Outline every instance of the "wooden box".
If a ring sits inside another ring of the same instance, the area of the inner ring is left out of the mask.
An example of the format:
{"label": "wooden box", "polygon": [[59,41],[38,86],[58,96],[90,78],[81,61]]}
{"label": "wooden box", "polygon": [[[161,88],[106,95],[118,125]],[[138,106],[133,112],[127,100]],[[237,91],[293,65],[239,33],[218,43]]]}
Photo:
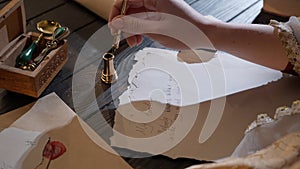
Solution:
{"label": "wooden box", "polygon": [[[24,70],[15,67],[16,59],[21,53],[23,51],[38,37],[39,33],[30,32],[26,34],[26,23],[25,16],[24,5],[22,0],[12,0],[0,10],[0,82],[0,88],[34,97],[39,97],[53,79],[62,68],[65,63],[66,63],[68,58],[67,53],[67,41],[65,40],[62,45],[55,49],[50,52],[34,71]],[[38,47],[35,51],[35,54],[41,52],[46,45],[47,41],[51,40],[51,37],[44,37]]]}

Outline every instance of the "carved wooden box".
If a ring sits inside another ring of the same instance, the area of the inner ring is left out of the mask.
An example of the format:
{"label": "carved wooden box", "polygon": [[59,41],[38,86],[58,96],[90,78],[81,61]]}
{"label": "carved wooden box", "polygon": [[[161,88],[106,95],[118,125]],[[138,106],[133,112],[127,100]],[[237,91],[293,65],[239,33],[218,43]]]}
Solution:
{"label": "carved wooden box", "polygon": [[[62,68],[65,63],[66,63],[68,58],[67,53],[67,41],[65,40],[62,45],[55,49],[50,52],[45,58],[36,68],[34,71],[24,70],[15,67],[16,59],[32,42],[38,38],[39,33],[30,32],[26,33],[24,5],[22,0],[12,0],[0,10],[0,80],[0,88],[34,97],[39,97],[53,79]],[[52,39],[49,37],[44,37],[39,45],[36,49],[33,58],[38,54],[35,53],[40,53],[45,46],[47,41]]]}

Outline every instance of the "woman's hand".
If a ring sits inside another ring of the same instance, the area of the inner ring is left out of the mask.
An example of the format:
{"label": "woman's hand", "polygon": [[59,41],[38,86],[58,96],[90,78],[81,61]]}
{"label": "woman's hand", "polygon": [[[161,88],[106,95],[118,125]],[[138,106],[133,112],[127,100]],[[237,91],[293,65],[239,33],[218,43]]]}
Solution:
{"label": "woman's hand", "polygon": [[284,70],[288,62],[287,56],[278,37],[275,29],[271,25],[248,24],[239,24],[227,23],[204,16],[196,11],[182,0],[128,0],[127,13],[125,16],[119,16],[122,2],[122,0],[116,0],[114,4],[110,17],[110,26],[113,32],[119,29],[123,31],[128,44],[131,46],[139,45],[142,41],[142,35],[146,35],[167,47],[176,49],[197,48],[205,48],[221,50],[246,60],[278,70]]}
{"label": "woman's hand", "polygon": [[[205,46],[202,40],[202,44],[198,44],[201,42],[201,37],[196,39],[195,35],[202,31],[196,26],[202,18],[202,24],[205,17],[200,14],[182,0],[128,0],[126,12],[126,16],[120,16],[122,0],[115,0],[109,19],[111,28],[113,33],[119,29],[123,31],[128,44],[131,46],[139,45],[142,41],[142,35],[145,35],[157,41],[167,47],[178,49],[197,46]],[[182,42],[188,40],[188,42]],[[203,36],[204,34],[199,33]]]}

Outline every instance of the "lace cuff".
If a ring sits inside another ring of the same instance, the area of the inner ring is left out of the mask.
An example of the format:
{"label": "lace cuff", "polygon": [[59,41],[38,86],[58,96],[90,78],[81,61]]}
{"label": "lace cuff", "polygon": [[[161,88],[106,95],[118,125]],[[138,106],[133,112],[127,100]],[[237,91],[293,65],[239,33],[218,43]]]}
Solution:
{"label": "lace cuff", "polygon": [[300,32],[297,32],[297,31],[300,27],[300,23],[299,19],[295,17],[291,17],[289,21],[285,23],[280,22],[273,20],[270,21],[270,25],[277,29],[278,35],[280,39],[288,57],[289,61],[293,68],[293,72],[294,70],[299,76],[300,74],[300,47],[298,39],[297,41],[297,36]]}

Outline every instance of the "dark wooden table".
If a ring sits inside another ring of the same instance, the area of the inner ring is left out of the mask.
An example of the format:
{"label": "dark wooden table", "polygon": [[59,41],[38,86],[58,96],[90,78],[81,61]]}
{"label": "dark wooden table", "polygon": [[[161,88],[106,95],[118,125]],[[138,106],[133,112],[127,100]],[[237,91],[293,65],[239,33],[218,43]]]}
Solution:
{"label": "dark wooden table", "polygon": [[[45,19],[55,20],[71,29],[71,35],[67,38],[69,50],[68,51],[69,59],[67,63],[43,93],[41,97],[53,92],[60,96],[65,103],[74,109],[72,97],[72,78],[76,72],[74,72],[74,65],[82,47],[92,34],[103,26],[107,24],[105,20],[96,15],[75,2],[70,0],[24,0],[26,13],[27,31],[36,31],[35,26],[38,21]],[[225,22],[244,23],[266,23],[274,16],[261,12],[262,6],[262,0],[186,0],[193,8],[205,15],[211,15]],[[116,98],[124,92],[127,88],[127,80],[130,69],[134,63],[132,59],[127,57],[132,53],[147,46],[153,46],[155,43],[147,38],[142,45],[134,48],[129,48],[123,41],[120,52],[115,59],[116,64],[123,62],[128,62],[126,68],[119,73],[119,81],[118,90],[111,91],[109,85],[98,83],[97,90],[97,100],[100,111],[111,125],[113,124],[114,111],[117,105],[112,103],[112,98]],[[193,164],[198,164],[202,162],[191,159],[186,159],[182,158],[174,160],[161,155],[144,158],[123,158],[134,168],[145,168],[149,169],[166,168],[184,168]],[[30,97],[0,89],[0,114],[4,113],[32,102],[37,99]],[[111,133],[105,126],[101,120],[94,119],[93,115],[100,112],[78,112],[81,113],[90,113],[84,120],[100,135],[107,141]],[[2,7],[9,0],[0,0],[0,7]],[[117,148],[116,151],[123,151]],[[279,18],[284,20],[287,18]]]}

